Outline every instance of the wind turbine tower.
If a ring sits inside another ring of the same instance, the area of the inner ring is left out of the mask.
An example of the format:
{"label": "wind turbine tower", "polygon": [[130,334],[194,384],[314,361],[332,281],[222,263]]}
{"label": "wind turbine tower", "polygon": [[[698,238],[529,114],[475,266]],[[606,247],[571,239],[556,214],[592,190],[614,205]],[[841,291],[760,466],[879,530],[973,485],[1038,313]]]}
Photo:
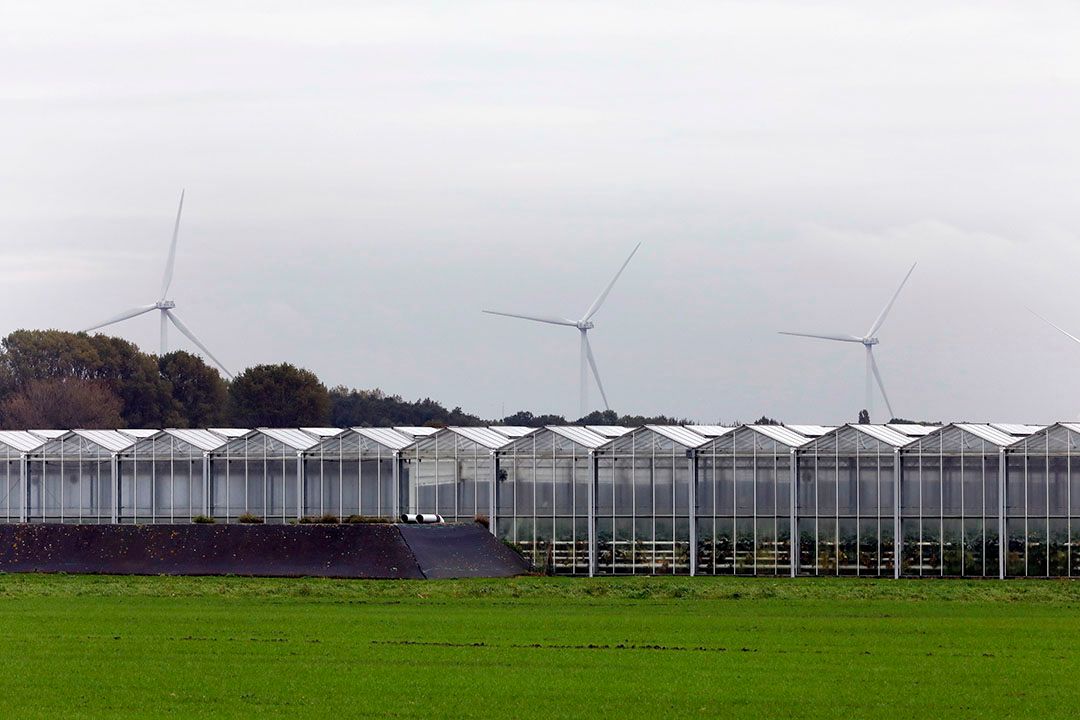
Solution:
{"label": "wind turbine tower", "polygon": [[639,242],[633,249],[613,278],[580,318],[576,321],[563,317],[530,315],[487,310],[482,310],[485,313],[557,325],[573,327],[579,331],[580,344],[579,391],[580,417],[589,413],[588,392],[588,370],[591,370],[607,411],[610,408],[588,337],[588,332],[595,327],[592,319],[600,309],[615,284],[641,245]]}
{"label": "wind turbine tower", "polygon": [[176,216],[173,233],[163,277],[160,296],[156,302],[129,309],[98,324],[88,328],[83,332],[88,332],[114,324],[155,310],[159,310],[160,328],[160,352],[163,357],[168,351],[168,323],[170,322],[184,335],[190,340],[231,379],[232,375],[223,365],[175,314],[176,303],[167,297],[173,277],[179,228],[184,199],[184,191],[182,191]]}

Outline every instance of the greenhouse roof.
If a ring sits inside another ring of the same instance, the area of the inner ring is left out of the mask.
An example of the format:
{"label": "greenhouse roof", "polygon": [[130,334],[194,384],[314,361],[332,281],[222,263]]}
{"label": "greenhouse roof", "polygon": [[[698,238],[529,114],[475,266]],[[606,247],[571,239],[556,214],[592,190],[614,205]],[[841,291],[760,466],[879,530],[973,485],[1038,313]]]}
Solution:
{"label": "greenhouse roof", "polygon": [[803,424],[786,424],[782,426],[808,438],[820,437],[829,433],[837,429],[836,426],[810,425]]}
{"label": "greenhouse roof", "polygon": [[509,443],[512,439],[505,435],[485,427],[451,427],[446,430],[459,435],[478,444],[493,450],[498,449]]}
{"label": "greenhouse roof", "polygon": [[955,427],[996,445],[1003,447],[1010,445],[1018,441],[1023,436],[1018,436],[1007,433],[995,427],[988,424],[956,423]]}
{"label": "greenhouse roof", "polygon": [[438,432],[438,428],[423,426],[394,426],[392,429],[415,438],[426,437],[430,436]]}
{"label": "greenhouse roof", "polygon": [[596,432],[592,429],[588,427],[574,426],[547,426],[546,429],[571,441],[588,448],[595,449],[607,444],[614,439]]}
{"label": "greenhouse roof", "polygon": [[242,437],[251,432],[251,429],[247,428],[209,428],[210,431],[223,437],[230,439]]}
{"label": "greenhouse roof", "polygon": [[812,438],[801,433],[793,429],[796,427],[812,427],[822,428],[826,426],[807,426],[803,425],[797,426],[767,425],[747,425],[746,427],[790,447],[799,447],[809,442]]}
{"label": "greenhouse roof", "polygon": [[1007,434],[1020,437],[1031,435],[1037,433],[1046,427],[1042,425],[1020,424],[1000,423],[989,423],[990,426]]}
{"label": "greenhouse roof", "polygon": [[413,444],[417,441],[414,437],[394,428],[366,428],[356,427],[351,430],[357,433],[393,450],[400,450]]}
{"label": "greenhouse roof", "polygon": [[727,426],[715,425],[688,425],[684,427],[707,438],[713,438],[720,437],[734,430],[736,428]]}
{"label": "greenhouse roof", "polygon": [[587,425],[586,428],[595,433],[608,438],[615,438],[620,437],[632,431],[632,428],[622,426],[600,425]]}
{"label": "greenhouse roof", "polygon": [[941,425],[931,425],[904,423],[888,423],[886,427],[902,434],[914,437],[919,437],[927,435],[939,429]]}
{"label": "greenhouse roof", "polygon": [[681,426],[673,425],[669,426],[663,425],[646,425],[645,428],[670,439],[679,444],[691,449],[699,447],[709,441],[709,438],[705,436]]}
{"label": "greenhouse roof", "polygon": [[512,439],[523,437],[535,431],[537,428],[521,426],[489,426],[489,429]]}
{"label": "greenhouse roof", "polygon": [[37,448],[46,442],[45,438],[31,433],[27,431],[16,431],[6,430],[0,432],[0,443],[1,443],[19,452],[28,452]]}
{"label": "greenhouse roof", "polygon": [[30,433],[46,439],[57,439],[67,434],[70,431],[57,429],[33,429],[28,431]]}
{"label": "greenhouse roof", "polygon": [[211,451],[219,448],[228,441],[222,436],[209,430],[201,429],[166,429],[161,432],[167,434],[204,451]]}
{"label": "greenhouse roof", "polygon": [[135,436],[116,430],[73,430],[63,436],[64,437],[73,434],[112,452],[119,452],[133,445],[136,440]]}
{"label": "greenhouse roof", "polygon": [[889,426],[885,425],[863,424],[851,424],[846,426],[868,435],[878,440],[894,447],[902,447],[914,441],[917,437],[910,435],[901,433]]}
{"label": "greenhouse roof", "polygon": [[333,437],[335,437],[345,431],[340,428],[314,427],[304,427],[299,430],[322,439]]}

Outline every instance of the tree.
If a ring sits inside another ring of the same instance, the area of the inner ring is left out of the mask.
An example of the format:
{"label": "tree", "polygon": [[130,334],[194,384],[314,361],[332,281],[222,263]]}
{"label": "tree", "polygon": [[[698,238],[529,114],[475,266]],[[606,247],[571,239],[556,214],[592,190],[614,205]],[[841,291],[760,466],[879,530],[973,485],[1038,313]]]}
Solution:
{"label": "tree", "polygon": [[108,429],[122,426],[121,411],[123,402],[104,382],[71,377],[38,379],[27,382],[0,405],[0,417],[6,429],[54,428],[95,428]]}
{"label": "tree", "polygon": [[369,390],[350,389],[344,386],[337,386],[330,391],[331,405],[331,424],[336,427],[350,427],[354,426],[381,427],[402,425],[415,426],[432,426],[461,425],[472,426],[489,424],[477,416],[465,413],[459,407],[449,411],[439,403],[429,398],[415,401],[406,401],[396,395],[388,395],[379,389]]}
{"label": "tree", "polygon": [[185,427],[210,427],[224,425],[227,420],[228,387],[216,369],[206,364],[200,357],[185,351],[175,351],[158,358],[159,373],[171,386],[172,395],[178,406]]}
{"label": "tree", "polygon": [[35,380],[52,379],[76,379],[102,382],[122,400],[121,422],[117,425],[131,427],[162,427],[179,424],[182,419],[168,383],[160,374],[155,358],[140,351],[133,343],[114,337],[50,330],[41,331],[19,330],[10,334],[0,342],[0,375],[10,383],[13,391],[19,391]]}
{"label": "tree", "polygon": [[864,409],[859,411],[857,423],[860,424],[870,424],[870,416],[868,410]]}
{"label": "tree", "polygon": [[244,427],[281,427],[322,426],[328,424],[330,417],[330,398],[328,390],[313,372],[285,363],[274,365],[260,365],[249,368],[236,377],[229,389],[229,404],[232,423]]}

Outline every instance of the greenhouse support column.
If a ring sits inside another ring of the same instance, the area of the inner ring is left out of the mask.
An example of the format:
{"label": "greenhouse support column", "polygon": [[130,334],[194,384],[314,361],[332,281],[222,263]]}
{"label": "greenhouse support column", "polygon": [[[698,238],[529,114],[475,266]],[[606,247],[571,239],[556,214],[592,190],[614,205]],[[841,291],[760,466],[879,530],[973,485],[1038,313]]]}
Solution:
{"label": "greenhouse support column", "polygon": [[26,523],[29,515],[29,497],[30,493],[29,480],[29,461],[26,453],[20,454],[20,482],[21,494],[19,506],[19,523]]}
{"label": "greenhouse support column", "polygon": [[896,448],[893,452],[894,458],[894,485],[893,494],[894,516],[893,520],[894,530],[894,579],[899,579],[901,575],[902,542],[901,531],[901,511],[900,504],[902,495],[901,486],[903,479],[901,464],[900,448]]}
{"label": "greenhouse support column", "polygon": [[[300,521],[303,517],[304,505],[306,498],[306,480],[304,470],[303,452],[297,452],[297,489],[298,493],[296,505],[296,519]],[[287,499],[283,498],[283,505]]]}
{"label": "greenhouse support column", "polygon": [[401,492],[401,462],[400,452],[396,450],[392,452],[393,464],[393,499],[392,497],[393,516],[396,520],[402,511]]}
{"label": "greenhouse support column", "polygon": [[112,488],[114,493],[111,504],[111,522],[114,524],[118,523],[120,515],[121,491],[120,483],[119,460],[117,454],[114,453],[111,457],[110,465],[111,471]]}
{"label": "greenhouse support column", "polygon": [[208,517],[212,517],[213,508],[212,507],[212,501],[210,475],[210,452],[203,452],[202,480],[203,488],[203,504],[202,511],[204,516]]}
{"label": "greenhouse support column", "polygon": [[798,474],[797,464],[798,456],[794,447],[789,450],[790,458],[789,464],[790,480],[790,492],[789,535],[790,577],[795,578],[798,572],[799,558],[799,547],[797,529],[798,525],[797,506],[797,482]]}
{"label": "greenhouse support column", "polygon": [[491,534],[497,536],[496,525],[496,513],[498,506],[497,501],[499,464],[497,452],[493,450],[489,453],[490,455],[491,485],[489,495],[489,510],[488,514],[489,524],[489,530]]}
{"label": "greenhouse support column", "polygon": [[998,495],[998,510],[999,538],[998,561],[999,568],[998,577],[1003,580],[1006,576],[1006,561],[1007,547],[1006,524],[1006,490],[1007,486],[1006,477],[1007,470],[1005,449],[1000,447],[999,452]]}
{"label": "greenhouse support column", "polygon": [[689,488],[688,499],[690,558],[690,575],[694,577],[697,573],[698,557],[697,536],[696,489],[696,450],[690,449],[687,454],[689,477]]}
{"label": "greenhouse support column", "polygon": [[589,455],[588,512],[587,516],[588,532],[588,573],[589,577],[595,576],[597,568],[597,550],[596,519],[598,488],[598,468],[595,451],[590,450]]}

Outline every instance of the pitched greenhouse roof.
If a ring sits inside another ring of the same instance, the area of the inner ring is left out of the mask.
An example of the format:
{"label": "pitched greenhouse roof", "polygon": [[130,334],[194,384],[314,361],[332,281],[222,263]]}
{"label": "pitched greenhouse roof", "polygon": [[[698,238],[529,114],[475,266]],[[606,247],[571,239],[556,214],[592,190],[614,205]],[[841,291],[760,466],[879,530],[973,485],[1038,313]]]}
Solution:
{"label": "pitched greenhouse roof", "polygon": [[133,445],[136,441],[135,437],[117,430],[73,430],[63,436],[74,435],[78,436],[113,453],[119,452]]}
{"label": "pitched greenhouse roof", "polygon": [[215,450],[224,445],[227,441],[225,437],[209,430],[203,429],[166,429],[161,432],[176,438],[181,441],[207,452]]}
{"label": "pitched greenhouse roof", "polygon": [[868,435],[880,441],[897,448],[902,447],[915,441],[916,437],[901,433],[886,425],[862,424],[851,424],[846,426]]}
{"label": "pitched greenhouse roof", "polygon": [[256,434],[263,434],[287,446],[295,449],[301,451],[310,449],[319,443],[319,439],[315,436],[296,428],[258,428],[247,435],[252,436]]}
{"label": "pitched greenhouse roof", "polygon": [[535,431],[537,428],[521,426],[489,426],[489,429],[512,439],[523,437]]}
{"label": "pitched greenhouse roof", "polygon": [[734,430],[734,427],[715,425],[685,425],[686,428],[707,438],[713,438],[720,437]]}
{"label": "pitched greenhouse roof", "polygon": [[1007,434],[1020,437],[1032,435],[1044,429],[1047,426],[1039,425],[1008,423],[990,423],[990,426]]}
{"label": "pitched greenhouse roof", "polygon": [[401,450],[416,443],[415,437],[406,434],[397,429],[391,428],[368,428],[356,427],[351,430],[384,446],[393,450]]}
{"label": "pitched greenhouse roof", "polygon": [[36,449],[45,443],[47,439],[31,433],[27,431],[15,431],[7,430],[5,431],[0,431],[0,443],[5,445],[16,451],[23,453]]}
{"label": "pitched greenhouse roof", "polygon": [[709,441],[709,438],[698,433],[681,426],[673,425],[645,425],[644,428],[661,435],[687,448],[691,449],[699,447]]}
{"label": "pitched greenhouse roof", "polygon": [[586,425],[584,427],[593,432],[608,438],[618,438],[632,431],[632,428],[622,426],[600,425]]}
{"label": "pitched greenhouse roof", "polygon": [[[790,447],[800,447],[811,441],[812,438],[802,434],[795,430],[791,426],[773,425],[747,425],[746,427],[752,430]],[[794,426],[797,427],[808,427],[806,426]]]}
{"label": "pitched greenhouse roof", "polygon": [[57,439],[67,434],[70,431],[58,429],[30,429],[28,432],[48,440]]}
{"label": "pitched greenhouse roof", "polygon": [[226,438],[233,439],[243,437],[251,432],[251,428],[209,428],[210,432],[212,432]]}
{"label": "pitched greenhouse roof", "polygon": [[885,426],[901,434],[913,437],[919,437],[927,435],[938,430],[942,426],[935,425],[911,424],[907,423],[890,423]]}
{"label": "pitched greenhouse roof", "polygon": [[162,431],[159,429],[120,429],[117,431],[123,434],[134,438],[138,440],[146,439],[155,436]]}
{"label": "pitched greenhouse roof", "polygon": [[598,433],[588,427],[574,426],[546,426],[547,430],[580,445],[592,449],[596,449],[611,442],[613,438]]}
{"label": "pitched greenhouse roof", "polygon": [[299,430],[321,439],[335,437],[343,432],[343,429],[339,428],[319,427],[304,427]]}
{"label": "pitched greenhouse roof", "polygon": [[392,429],[415,438],[427,437],[433,435],[440,430],[437,428],[422,426],[394,426]]}
{"label": "pitched greenhouse roof", "polygon": [[805,424],[785,424],[783,426],[805,437],[810,438],[821,437],[837,429],[837,426],[810,425]]}
{"label": "pitched greenhouse roof", "polygon": [[478,444],[493,450],[498,449],[511,442],[511,438],[485,427],[464,427],[452,427],[445,429],[459,435]]}
{"label": "pitched greenhouse roof", "polygon": [[953,426],[998,446],[1003,447],[1010,445],[1021,439],[1021,437],[1016,435],[1008,434],[999,429],[988,424],[958,423]]}

